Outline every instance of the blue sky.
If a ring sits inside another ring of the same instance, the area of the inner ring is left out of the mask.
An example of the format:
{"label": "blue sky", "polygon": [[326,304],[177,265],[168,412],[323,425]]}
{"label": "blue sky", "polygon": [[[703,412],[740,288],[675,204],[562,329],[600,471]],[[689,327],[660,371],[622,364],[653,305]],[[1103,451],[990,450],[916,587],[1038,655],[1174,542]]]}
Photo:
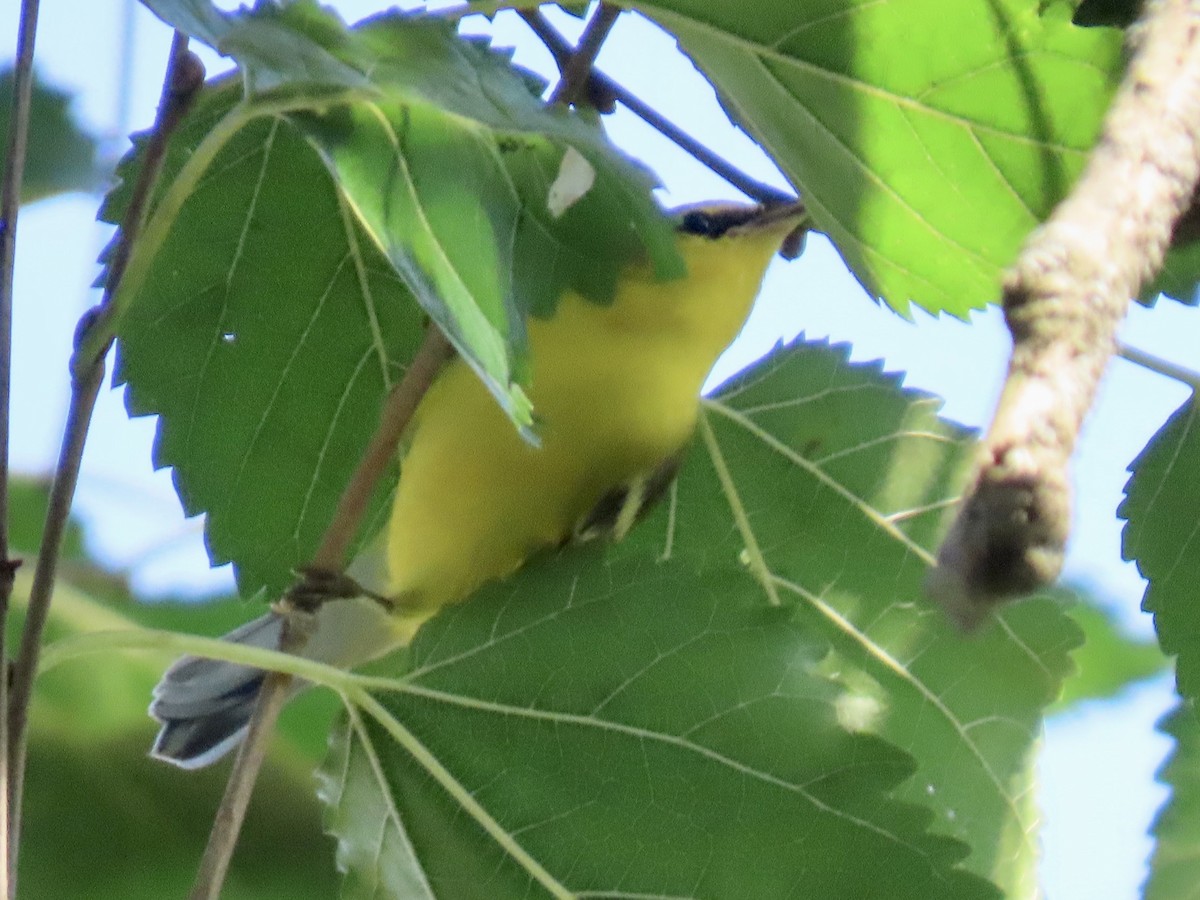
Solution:
{"label": "blue sky", "polygon": [[[1169,677],[1127,691],[1117,702],[1088,705],[1048,723],[1040,770],[1045,817],[1043,882],[1054,899],[1135,896],[1150,846],[1143,834],[1164,793],[1152,776],[1170,746],[1152,727],[1172,701]],[[905,372],[906,383],[945,397],[944,415],[973,427],[986,424],[1006,365],[1007,337],[997,310],[973,316],[970,323],[918,314],[911,324],[867,298],[826,240],[813,237],[800,261],[774,264],[752,320],[717,375],[730,373],[796,332],[853,343],[855,360],[884,359],[889,370]],[[94,220],[97,198],[72,195],[25,209],[20,220],[15,316],[13,462],[20,472],[48,472],[54,459],[68,389],[65,366],[76,318],[95,299],[87,287],[96,275],[95,257],[108,235]],[[92,548],[115,565],[129,569],[138,588],[149,596],[178,591],[201,594],[232,584],[227,570],[208,570],[198,521],[182,519],[167,473],[150,470],[153,420],[126,418],[119,392],[102,393],[85,460],[77,503]],[[1149,618],[1137,611],[1144,586],[1133,566],[1120,560],[1120,524],[1114,515],[1132,458],[1188,394],[1182,385],[1118,360],[1103,383],[1099,405],[1088,423],[1075,464],[1075,527],[1067,567],[1067,579],[1087,586],[1135,634],[1150,635]],[[108,136],[107,153],[121,153],[125,128],[146,128],[152,117],[170,36],[165,28],[130,0],[102,0],[94,3],[45,4],[37,48],[41,74],[78,95],[76,113],[97,133]],[[600,58],[600,67],[760,180],[783,182],[750,140],[727,122],[710,90],[665,34],[625,15]],[[738,195],[728,185],[628,114],[620,111],[607,122],[615,141],[659,172],[668,205]],[[1187,365],[1200,345],[1200,312],[1162,300],[1154,310],[1134,309],[1122,337],[1142,349]],[[498,41],[519,44],[518,61],[549,75],[552,63],[512,17],[502,17],[496,28]],[[6,5],[0,35],[8,48],[15,46],[16,3]],[[379,3],[334,3],[350,21],[377,9]],[[222,65],[209,55],[210,73]]]}

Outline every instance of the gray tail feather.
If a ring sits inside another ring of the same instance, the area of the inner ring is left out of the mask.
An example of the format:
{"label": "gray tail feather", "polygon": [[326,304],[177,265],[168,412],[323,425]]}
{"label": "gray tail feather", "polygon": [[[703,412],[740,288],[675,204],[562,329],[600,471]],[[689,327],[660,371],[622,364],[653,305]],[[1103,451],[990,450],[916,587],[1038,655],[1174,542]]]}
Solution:
{"label": "gray tail feather", "polygon": [[[265,674],[263,670],[226,662],[195,657],[184,657],[171,666],[155,688],[149,712],[162,725],[150,755],[186,769],[195,769],[214,763],[239,744],[247,729]],[[225,636],[226,641],[272,649],[278,649],[283,620],[271,613],[244,625]]]}

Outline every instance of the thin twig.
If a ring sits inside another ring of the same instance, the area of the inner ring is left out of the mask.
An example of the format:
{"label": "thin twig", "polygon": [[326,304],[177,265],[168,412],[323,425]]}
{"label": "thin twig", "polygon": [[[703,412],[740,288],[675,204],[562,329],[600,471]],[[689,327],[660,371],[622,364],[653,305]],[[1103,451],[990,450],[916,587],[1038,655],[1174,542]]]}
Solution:
{"label": "thin twig", "polygon": [[[205,70],[198,56],[188,50],[188,35],[176,30],[173,37],[167,70],[152,133],[144,148],[142,161],[130,200],[120,227],[121,236],[109,261],[104,293],[96,319],[89,327],[88,332],[105,333],[116,307],[111,301],[120,283],[142,227],[167,148],[169,138],[187,111],[204,82]],[[72,362],[75,371],[102,363],[112,339],[101,346],[93,358],[84,356]],[[82,348],[86,341],[78,341]]]}
{"label": "thin twig", "polygon": [[400,440],[419,403],[444,363],[453,355],[453,349],[439,328],[431,323],[428,327],[423,341],[400,382],[391,391],[385,401],[379,425],[341,497],[333,517],[314,556],[313,568],[331,570],[344,566],[350,545],[356,535],[375,487],[386,470],[394,463]]}
{"label": "thin twig", "polygon": [[21,562],[10,558],[9,533],[9,461],[13,295],[17,226],[27,147],[32,93],[34,49],[40,0],[24,0],[21,8],[10,118],[10,129],[3,183],[0,193],[0,855],[0,899],[14,896],[16,854],[10,831],[8,729],[9,690],[8,685],[7,623],[15,573]]}
{"label": "thin twig", "polygon": [[1196,370],[1185,367],[1136,347],[1126,344],[1119,344],[1117,351],[1117,355],[1130,362],[1156,373],[1177,381],[1187,386],[1195,392],[1200,393],[1200,373]]}
{"label": "thin twig", "polygon": [[105,315],[139,231],[159,173],[169,134],[178,122],[203,83],[204,69],[198,58],[187,50],[187,37],[176,32],[155,125],[123,222],[100,306],[84,315],[76,332],[77,355],[71,361],[72,395],[54,478],[19,651],[11,676],[7,752],[10,769],[10,837],[15,847],[19,840],[28,715],[43,631],[46,623],[61,549],[92,413],[103,377],[107,344],[99,355],[81,357],[78,351],[89,333]]}
{"label": "thin twig", "polygon": [[[601,71],[591,69],[589,85],[589,96],[600,98],[592,101],[599,107],[607,97],[617,101],[697,160],[749,197],[761,203],[773,204],[795,202],[795,196],[751,177],[669,120],[626,88]],[[540,11],[531,9],[518,10],[521,17],[545,45],[561,69],[572,56],[573,48]]]}
{"label": "thin twig", "polygon": [[622,10],[618,7],[602,2],[587,24],[579,43],[561,70],[561,76],[549,99],[550,104],[557,103],[567,105],[574,103],[585,93],[594,62]]}
{"label": "thin twig", "polygon": [[[376,432],[341,496],[336,511],[324,533],[310,569],[318,572],[344,569],[351,544],[359,530],[368,502],[380,478],[396,458],[399,442],[422,398],[453,350],[438,326],[430,323],[422,343],[401,381],[394,387],[385,400]],[[215,900],[219,897],[275,723],[291,691],[292,675],[271,671],[263,682],[246,737],[238,751],[189,900]],[[294,613],[286,597],[279,607],[285,618],[280,650],[298,653],[307,641],[309,618]]]}
{"label": "thin twig", "polygon": [[1003,303],[1014,345],[1007,380],[962,507],[942,546],[926,587],[961,627],[972,629],[998,604],[1051,583],[1061,570],[1070,522],[1069,461],[1101,375],[1116,348],[1116,332],[1132,297],[1161,266],[1175,223],[1191,204],[1200,171],[1200,0],[1151,0],[1131,38],[1135,46],[1130,66],[1106,118],[1102,135],[1073,191],[1028,241],[1005,279]]}
{"label": "thin twig", "polygon": [[[190,900],[215,900],[219,898],[265,753],[279,715],[288,697],[292,679],[289,674],[268,671],[260,690],[258,700],[245,737],[237,753],[220,806],[214,818],[208,842],[199,866],[195,883],[189,896]],[[283,645],[292,643],[285,632],[280,649],[285,652],[295,652],[299,647]]]}

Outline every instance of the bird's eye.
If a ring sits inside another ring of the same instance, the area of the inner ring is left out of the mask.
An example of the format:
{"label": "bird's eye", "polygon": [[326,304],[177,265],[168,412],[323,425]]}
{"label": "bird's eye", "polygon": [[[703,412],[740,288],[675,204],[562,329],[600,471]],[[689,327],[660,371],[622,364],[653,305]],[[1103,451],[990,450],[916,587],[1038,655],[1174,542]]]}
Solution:
{"label": "bird's eye", "polygon": [[680,224],[680,230],[687,233],[710,238],[717,238],[729,227],[727,219],[714,215],[710,212],[702,210],[693,210],[684,214]]}
{"label": "bird's eye", "polygon": [[684,214],[683,221],[679,223],[679,229],[690,234],[699,234],[713,238],[713,229],[717,227],[712,217],[702,210],[693,210]]}

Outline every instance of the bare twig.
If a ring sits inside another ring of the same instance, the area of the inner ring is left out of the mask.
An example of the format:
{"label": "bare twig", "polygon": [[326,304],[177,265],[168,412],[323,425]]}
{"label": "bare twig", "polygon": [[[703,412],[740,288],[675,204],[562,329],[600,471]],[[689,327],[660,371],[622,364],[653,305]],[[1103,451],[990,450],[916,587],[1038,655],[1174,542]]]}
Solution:
{"label": "bare twig", "polygon": [[427,328],[425,337],[402,379],[392,390],[385,401],[379,425],[341,497],[333,518],[313,559],[313,568],[332,570],[344,566],[350,544],[356,535],[374,488],[388,467],[394,463],[400,440],[419,403],[443,365],[453,354],[453,349],[439,328],[431,323]]}
{"label": "bare twig", "polygon": [[[368,503],[378,481],[396,458],[400,439],[424,395],[453,350],[437,325],[430,323],[422,343],[405,374],[385,400],[376,432],[339,500],[338,507],[324,533],[310,569],[319,576],[323,572],[344,569],[349,548],[359,530]],[[273,671],[265,678],[246,736],[235,759],[190,898],[194,900],[215,900],[219,897],[275,723],[291,690],[292,676]],[[306,626],[312,621],[285,599],[278,607],[285,617],[280,650],[293,653],[301,651],[308,637]]]}
{"label": "bare twig", "polygon": [[1200,393],[1200,372],[1177,364],[1136,347],[1126,344],[1119,344],[1117,351],[1117,355],[1126,360],[1148,370],[1182,383],[1195,392]]}
{"label": "bare twig", "polygon": [[[557,30],[537,7],[516,10],[517,14],[522,18],[552,55],[561,76],[569,65],[575,53],[575,47],[563,36]],[[588,74],[588,78],[581,92],[587,104],[604,114],[613,113],[615,106],[615,98],[601,86],[599,75],[593,67]],[[580,94],[577,93],[575,102],[579,103]]]}
{"label": "bare twig", "polygon": [[27,147],[32,93],[34,48],[40,0],[24,0],[21,8],[10,118],[10,128],[3,182],[0,192],[0,854],[0,898],[13,897],[16,854],[10,831],[8,729],[9,690],[8,685],[7,623],[15,573],[21,562],[10,558],[9,533],[9,458],[13,295],[17,226]]}
{"label": "bare twig", "polygon": [[585,95],[594,62],[608,35],[622,11],[619,7],[602,2],[587,24],[579,43],[561,68],[561,77],[549,99],[550,103],[572,104]]}
{"label": "bare twig", "polygon": [[[95,319],[89,327],[89,332],[105,333],[108,329],[108,321],[116,309],[111,299],[120,283],[144,221],[166,151],[169,138],[187,111],[204,82],[205,70],[198,56],[188,50],[188,36],[176,30],[172,42],[167,71],[152,132],[144,148],[142,161],[129,203],[120,227],[120,237],[108,265],[104,294]],[[101,346],[94,357],[83,355],[71,362],[75,372],[102,363],[112,340]],[[77,343],[82,347],[86,342],[81,340]]]}
{"label": "bare twig", "polygon": [[1014,345],[1007,380],[961,509],[941,549],[927,587],[961,627],[974,628],[996,604],[1051,583],[1061,570],[1070,514],[1068,463],[1099,379],[1116,347],[1116,331],[1131,298],[1160,267],[1175,223],[1189,205],[1200,173],[1200,0],[1150,0],[1141,23],[1131,36],[1135,49],[1129,69],[1109,111],[1100,140],[1073,192],[1030,238],[1005,280],[1003,302]]}
{"label": "bare twig", "polygon": [[81,356],[78,351],[92,328],[105,316],[138,233],[159,172],[169,135],[203,83],[204,71],[199,59],[187,50],[187,37],[176,33],[155,125],[123,220],[100,307],[88,312],[81,320],[76,333],[77,355],[71,360],[72,394],[65,431],[50,493],[49,504],[20,647],[11,676],[7,750],[10,769],[10,837],[15,846],[19,839],[28,713],[43,631],[46,624],[61,548],[92,412],[104,375],[104,359],[108,348],[96,356]]}
{"label": "bare twig", "polygon": [[[214,818],[208,842],[199,866],[195,883],[189,896],[190,900],[215,900],[219,898],[269,741],[280,713],[288,698],[292,677],[284,673],[269,672],[261,687],[256,707],[243,742],[238,750],[220,806]],[[294,652],[302,647],[301,643],[290,639],[293,632],[286,621],[280,649],[285,652]]]}
{"label": "bare twig", "polygon": [[[752,178],[673,123],[626,88],[603,73],[593,69],[588,84],[588,95],[596,107],[603,109],[610,98],[620,103],[683,150],[752,199],[767,204],[795,202],[795,196]],[[553,55],[561,70],[572,56],[574,49],[541,12],[531,9],[519,10],[519,14]]]}

